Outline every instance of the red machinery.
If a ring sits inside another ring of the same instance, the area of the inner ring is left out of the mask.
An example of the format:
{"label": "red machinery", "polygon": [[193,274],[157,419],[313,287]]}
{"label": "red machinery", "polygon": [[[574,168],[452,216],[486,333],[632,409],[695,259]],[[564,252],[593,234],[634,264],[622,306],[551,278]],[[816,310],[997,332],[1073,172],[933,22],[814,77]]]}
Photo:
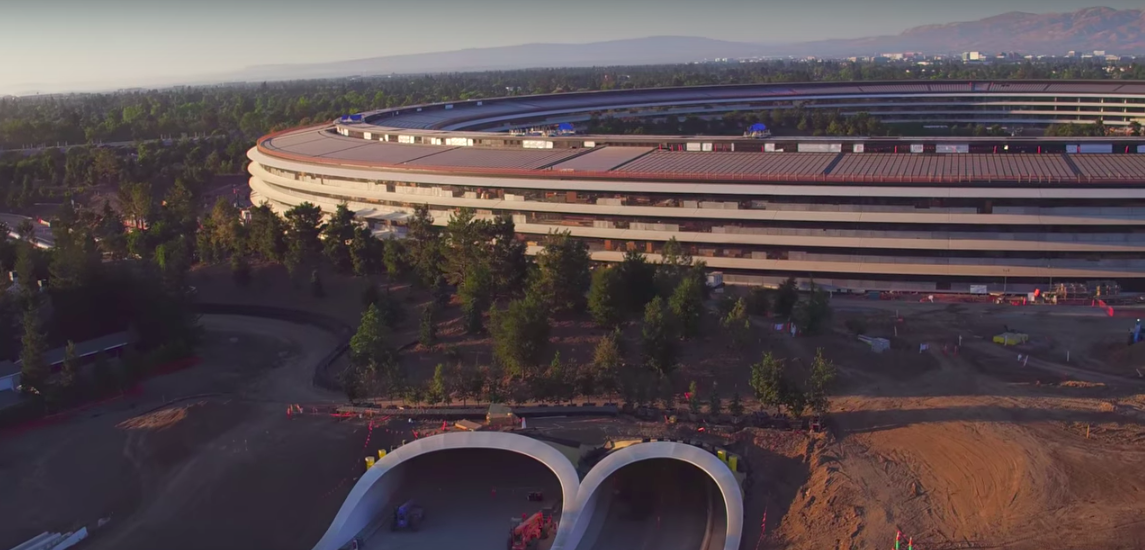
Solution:
{"label": "red machinery", "polygon": [[553,511],[552,507],[546,507],[531,516],[512,519],[508,544],[508,550],[532,550],[536,548],[540,540],[547,539],[555,529],[553,518]]}

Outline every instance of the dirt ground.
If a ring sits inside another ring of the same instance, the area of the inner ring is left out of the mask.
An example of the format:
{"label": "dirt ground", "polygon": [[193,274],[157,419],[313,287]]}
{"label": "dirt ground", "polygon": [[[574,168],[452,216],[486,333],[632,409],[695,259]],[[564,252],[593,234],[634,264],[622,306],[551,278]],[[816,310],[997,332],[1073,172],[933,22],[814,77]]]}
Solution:
{"label": "dirt ground", "polygon": [[[753,453],[776,463],[801,486],[756,467],[766,481],[754,488],[761,497],[750,504],[746,525],[758,525],[766,510],[767,528],[759,548],[810,549],[852,549],[890,547],[896,530],[915,538],[916,548],[1123,549],[1145,548],[1145,386],[1135,372],[1142,362],[1127,361],[1124,335],[1133,318],[1107,317],[1087,308],[1051,308],[974,305],[871,304],[838,300],[834,334],[807,339],[778,337],[787,357],[807,359],[817,346],[838,365],[843,383],[833,404],[828,434],[792,441],[789,435],[757,434]],[[885,354],[872,354],[845,332],[842,323],[850,317],[866,318],[871,335],[891,338],[895,349]],[[1009,350],[988,340],[1006,327],[1031,334],[1031,345]],[[745,533],[745,548],[756,548],[760,533]],[[1018,352],[1034,356],[1024,365],[1016,360]],[[918,343],[930,343],[929,351],[919,354]],[[963,345],[953,353],[961,334]]]}
{"label": "dirt ground", "polygon": [[[682,378],[746,389],[748,364],[766,350],[794,365],[807,365],[818,348],[839,367],[839,382],[825,434],[748,429],[733,433],[697,432],[697,425],[594,419],[555,419],[534,424],[543,433],[590,442],[629,437],[686,437],[724,443],[748,458],[755,482],[748,492],[742,549],[797,550],[890,548],[897,530],[914,539],[915,547],[924,550],[965,548],[1046,549],[1132,549],[1145,547],[1145,385],[1135,369],[1145,369],[1139,350],[1127,348],[1124,335],[1135,316],[1110,318],[1092,309],[888,303],[836,300],[832,331],[822,336],[795,338],[763,328],[752,350],[740,352],[721,347],[721,335],[710,333],[687,349]],[[877,355],[844,328],[849,318],[863,318],[869,335],[890,338],[893,349]],[[1006,328],[1031,334],[1030,345],[1005,349],[989,339]],[[1018,353],[1033,355],[1024,365],[1016,360]]]}
{"label": "dirt ground", "polygon": [[322,535],[355,480],[364,470],[363,457],[409,436],[401,425],[390,429],[314,415],[286,416],[287,403],[313,403],[340,398],[309,386],[315,361],[334,346],[333,338],[313,328],[273,321],[209,315],[202,320],[207,331],[200,366],[146,381],[143,393],[103,405],[60,424],[0,436],[0,530],[0,548],[9,548],[46,530],[69,531],[110,517],[108,525],[95,531],[84,547],[99,549],[168,548],[248,548],[307,549]]}
{"label": "dirt ground", "polygon": [[[858,549],[890,547],[897,529],[914,538],[917,548],[1124,549],[1145,548],[1145,382],[1142,351],[1125,346],[1125,334],[1135,316],[1108,317],[1091,308],[922,304],[838,299],[831,331],[821,336],[790,338],[759,319],[753,343],[736,350],[712,322],[699,340],[683,345],[680,385],[696,379],[703,394],[716,382],[726,399],[734,389],[748,396],[748,365],[770,350],[796,368],[807,364],[818,348],[839,367],[839,381],[824,435],[751,429],[734,432],[622,419],[553,419],[529,425],[546,434],[594,443],[608,438],[674,436],[721,441],[747,457],[755,482],[748,493],[743,549]],[[285,414],[286,405],[341,401],[342,396],[310,386],[313,364],[337,344],[334,338],[313,328],[275,321],[211,315],[200,366],[147,381],[142,394],[100,406],[63,423],[0,438],[0,548],[12,546],[44,530],[68,530],[112,518],[87,544],[89,548],[308,548],[320,536],[363,468],[362,457],[410,437],[411,426]],[[556,324],[553,348],[571,361],[587,361],[602,331],[575,319]],[[360,286],[329,278],[327,299],[303,304],[353,321],[360,310]],[[444,345],[469,345],[445,318],[442,349],[408,353],[410,364],[431,366],[445,357]],[[876,355],[844,327],[854,317],[864,320],[869,335],[890,338],[893,349]],[[988,339],[1006,328],[1029,333],[1030,344],[1005,349]],[[221,284],[200,286],[200,292],[231,293]],[[417,320],[412,314],[403,326],[415,333]],[[268,290],[290,285],[270,280]]]}

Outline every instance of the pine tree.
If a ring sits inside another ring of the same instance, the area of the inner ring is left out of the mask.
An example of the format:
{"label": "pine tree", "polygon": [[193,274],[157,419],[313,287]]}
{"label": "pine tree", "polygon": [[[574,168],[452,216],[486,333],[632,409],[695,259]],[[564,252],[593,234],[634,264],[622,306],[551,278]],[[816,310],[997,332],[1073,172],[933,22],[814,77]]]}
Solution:
{"label": "pine tree", "polygon": [[778,408],[784,402],[786,394],[786,382],[783,362],[775,358],[769,351],[763,357],[760,362],[752,365],[750,384],[756,398],[762,407],[774,406]]}
{"label": "pine tree", "polygon": [[830,300],[830,294],[816,286],[812,280],[810,287],[810,292],[808,300],[796,309],[794,317],[799,328],[804,334],[816,334],[823,330],[831,315]]}
{"label": "pine tree", "polygon": [[678,337],[675,330],[675,324],[670,312],[665,306],[662,299],[657,295],[645,308],[642,331],[642,346],[645,365],[664,376],[670,374],[676,368],[676,349]]}
{"label": "pine tree", "polygon": [[396,328],[401,322],[405,320],[406,314],[405,310],[400,302],[388,287],[380,295],[377,304],[381,320],[384,325],[391,329]]}
{"label": "pine tree", "polygon": [[594,320],[598,326],[609,328],[617,326],[622,321],[622,308],[624,304],[623,290],[620,272],[618,268],[609,266],[596,269],[592,274],[592,279],[588,299],[588,306]]}
{"label": "pine tree", "polygon": [[732,396],[732,399],[728,407],[729,413],[736,417],[742,416],[744,412],[744,408],[739,391],[735,391]]}
{"label": "pine tree", "polygon": [[285,214],[286,236],[285,241],[286,245],[285,264],[289,272],[293,272],[300,267],[312,266],[317,259],[322,248],[322,243],[319,237],[325,227],[323,223],[321,210],[316,206],[308,202],[304,202],[288,210]]}
{"label": "pine tree", "polygon": [[389,341],[389,333],[381,318],[381,313],[376,305],[370,305],[363,313],[358,329],[350,341],[350,356],[352,375],[346,375],[354,380],[353,387],[362,387],[361,380],[372,380],[374,376],[380,374],[391,390],[399,386],[403,378],[399,369],[396,353]]}
{"label": "pine tree", "polygon": [[740,350],[746,344],[751,332],[751,323],[747,313],[747,308],[746,301],[742,298],[735,301],[731,309],[722,320],[721,324],[728,332],[732,340],[733,346]]}
{"label": "pine tree", "polygon": [[483,265],[472,266],[465,275],[458,290],[458,297],[462,305],[462,311],[466,331],[471,334],[477,334],[484,331],[482,313],[487,310],[492,299],[492,277],[487,267]]}
{"label": "pine tree", "polygon": [[[322,237],[322,247],[325,255],[331,262],[338,273],[347,273],[352,270],[359,275],[366,273],[363,266],[363,273],[357,273],[358,269],[357,263],[352,261],[350,242],[360,235],[354,224],[354,216],[345,202],[339,204],[335,211],[329,218],[321,232]],[[357,243],[359,247],[365,246],[365,240]]]}
{"label": "pine tree", "polygon": [[582,240],[572,238],[571,233],[567,231],[559,233],[550,233],[546,238],[544,248],[537,257],[538,277],[535,283],[535,289],[554,312],[570,311],[575,312],[583,311],[586,303],[585,295],[589,288],[591,281],[589,265],[590,258],[587,246]]}
{"label": "pine tree", "polygon": [[713,416],[719,416],[722,412],[722,399],[719,393],[717,384],[713,382],[712,387],[709,393],[707,403],[708,413]]}
{"label": "pine tree", "polygon": [[533,298],[513,300],[504,311],[495,307],[491,309],[490,326],[494,344],[494,356],[510,376],[527,378],[534,372],[548,344],[550,328],[547,311],[542,303]]}
{"label": "pine tree", "polygon": [[623,359],[618,342],[620,335],[615,331],[602,337],[595,348],[592,365],[595,370],[595,374],[598,383],[605,392],[615,392],[619,386]]}
{"label": "pine tree", "polygon": [[435,405],[443,402],[448,406],[451,402],[450,391],[446,377],[445,368],[444,364],[438,364],[435,368],[434,374],[429,386],[427,393],[427,399],[430,405]]}
{"label": "pine tree", "polygon": [[38,309],[30,308],[25,312],[23,326],[24,332],[20,356],[21,366],[21,385],[25,387],[25,391],[31,391],[42,394],[46,389],[46,385],[50,370],[44,358],[44,354],[46,350],[46,340],[40,326]]}
{"label": "pine tree", "polygon": [[784,281],[779,287],[774,297],[773,309],[776,314],[782,317],[790,317],[799,299],[797,283],[793,276]]}
{"label": "pine tree", "polygon": [[832,362],[823,357],[823,350],[819,347],[812,362],[808,383],[808,401],[811,408],[816,414],[824,414],[829,407],[828,393],[833,382],[836,377],[836,368]]}
{"label": "pine tree", "polygon": [[383,260],[387,276],[393,281],[395,281],[402,277],[406,272],[407,268],[404,245],[401,240],[393,239],[389,239],[379,242],[384,243]]}
{"label": "pine tree", "polygon": [[[366,276],[375,272],[378,261],[379,249],[384,246],[381,242],[374,238],[368,228],[364,226],[358,226],[353,228],[352,238],[348,247],[349,260],[351,265],[353,274],[360,277]],[[327,247],[328,254],[336,247]],[[334,250],[332,254],[337,255],[338,251]]]}
{"label": "pine tree", "polygon": [[69,340],[66,344],[63,361],[58,382],[60,387],[69,393],[75,386],[78,381],[80,367],[79,360],[77,356],[74,342]]}
{"label": "pine tree", "polygon": [[437,330],[435,320],[435,306],[431,303],[424,308],[420,319],[419,332],[419,343],[424,348],[432,348],[437,342]]}
{"label": "pine tree", "polygon": [[682,336],[686,338],[691,338],[699,334],[703,315],[703,291],[700,283],[693,277],[684,277],[675,289],[669,301],[669,306],[675,319],[679,324]]}
{"label": "pine tree", "polygon": [[624,299],[621,305],[631,314],[640,315],[649,301],[656,295],[656,266],[648,263],[643,254],[635,250],[630,250],[625,253],[624,259],[616,268],[621,279],[622,295]]}

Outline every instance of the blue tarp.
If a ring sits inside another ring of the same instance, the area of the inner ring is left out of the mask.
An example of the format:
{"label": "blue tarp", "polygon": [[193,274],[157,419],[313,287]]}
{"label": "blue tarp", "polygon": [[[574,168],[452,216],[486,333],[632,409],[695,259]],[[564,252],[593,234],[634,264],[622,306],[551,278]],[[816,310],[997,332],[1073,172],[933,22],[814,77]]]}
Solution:
{"label": "blue tarp", "polygon": [[767,126],[761,123],[756,123],[749,127],[748,131],[752,133],[765,132],[767,131]]}

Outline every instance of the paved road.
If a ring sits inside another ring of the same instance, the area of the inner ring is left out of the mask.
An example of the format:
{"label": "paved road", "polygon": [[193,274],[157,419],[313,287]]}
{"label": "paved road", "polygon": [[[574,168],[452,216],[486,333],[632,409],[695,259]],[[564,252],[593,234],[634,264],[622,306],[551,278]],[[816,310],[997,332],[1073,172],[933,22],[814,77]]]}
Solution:
{"label": "paved road", "polygon": [[[366,534],[365,550],[437,550],[441,549],[504,550],[507,546],[510,519],[538,511],[542,505],[553,505],[560,502],[561,494],[558,479],[544,465],[530,458],[505,451],[474,449],[442,451],[417,458],[405,466],[404,481],[392,502],[388,503],[373,532]],[[425,509],[425,520],[418,532],[391,532],[388,520],[394,506],[411,498]],[[546,499],[543,503],[527,501],[527,492],[542,490]],[[551,538],[540,546],[540,550],[548,548]]]}
{"label": "paved road", "polygon": [[17,238],[16,230],[20,223],[26,220],[32,221],[36,229],[35,236],[36,242],[38,246],[46,248],[54,245],[54,240],[50,228],[29,217],[16,214],[6,213],[0,213],[0,221],[8,226],[10,234],[12,238]]}
{"label": "paved road", "polygon": [[315,365],[340,343],[340,339],[330,333],[312,326],[297,324],[269,318],[226,315],[203,315],[199,320],[205,330],[227,333],[247,333],[291,342],[300,349],[302,356],[296,360],[290,361],[287,367],[282,368],[252,384],[247,391],[250,396],[279,403],[319,403],[323,402],[340,403],[345,401],[345,395],[314,386],[313,381]]}
{"label": "paved road", "polygon": [[[686,463],[663,460],[655,460],[634,464],[616,473],[615,488],[619,490],[619,495],[614,493],[606,508],[601,508],[607,516],[592,549],[597,550],[702,550],[709,523],[709,499],[715,484],[698,469]],[[709,540],[708,549],[722,547],[723,539],[722,535],[716,540]],[[713,510],[718,507],[722,509],[722,501]]]}

